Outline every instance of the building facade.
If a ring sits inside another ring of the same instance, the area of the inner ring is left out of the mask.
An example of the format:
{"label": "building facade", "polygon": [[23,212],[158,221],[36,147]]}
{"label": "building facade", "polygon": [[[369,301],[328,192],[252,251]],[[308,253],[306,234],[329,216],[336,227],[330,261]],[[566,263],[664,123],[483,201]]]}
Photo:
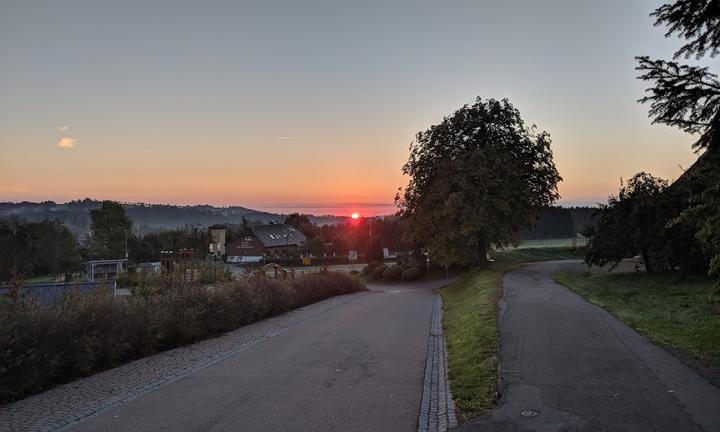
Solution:
{"label": "building facade", "polygon": [[229,263],[253,263],[262,261],[264,257],[280,258],[298,254],[300,246],[306,241],[306,236],[292,226],[283,224],[272,224],[268,225],[255,225],[250,227],[251,232],[232,242],[227,245],[226,261]]}

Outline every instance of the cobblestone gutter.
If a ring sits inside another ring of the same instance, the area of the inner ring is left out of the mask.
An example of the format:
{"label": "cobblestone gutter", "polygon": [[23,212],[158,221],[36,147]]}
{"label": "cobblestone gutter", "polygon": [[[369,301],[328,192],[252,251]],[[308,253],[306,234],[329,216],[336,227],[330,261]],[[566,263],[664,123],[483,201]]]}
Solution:
{"label": "cobblestone gutter", "polygon": [[444,432],[458,425],[455,413],[455,406],[453,401],[449,383],[447,361],[447,348],[442,332],[442,298],[436,294],[433,307],[428,348],[428,354],[426,364],[422,400],[418,428],[418,432]]}
{"label": "cobblestone gutter", "polygon": [[199,370],[214,364],[285,332],[291,328],[318,317],[367,293],[361,292],[328,299],[285,314],[237,329],[217,338],[207,340],[147,357],[95,375],[87,377],[5,406],[0,407],[0,432],[50,431],[64,430],[78,423],[93,417],[107,410],[177,381]]}

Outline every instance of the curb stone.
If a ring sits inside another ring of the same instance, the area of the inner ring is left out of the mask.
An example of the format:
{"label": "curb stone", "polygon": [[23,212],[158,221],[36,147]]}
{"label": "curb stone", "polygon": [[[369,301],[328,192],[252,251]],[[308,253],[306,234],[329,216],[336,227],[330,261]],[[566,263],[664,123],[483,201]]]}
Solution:
{"label": "curb stone", "polygon": [[447,346],[442,331],[442,298],[436,293],[433,306],[428,347],[428,352],[426,364],[422,398],[418,426],[418,432],[444,432],[458,425],[455,413],[455,407],[450,388],[447,361]]}

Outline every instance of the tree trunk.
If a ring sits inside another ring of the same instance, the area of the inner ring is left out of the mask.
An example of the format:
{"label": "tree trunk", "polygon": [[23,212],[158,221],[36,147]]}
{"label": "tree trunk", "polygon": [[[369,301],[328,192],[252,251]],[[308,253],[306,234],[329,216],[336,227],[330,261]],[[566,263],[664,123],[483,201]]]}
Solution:
{"label": "tree trunk", "polygon": [[654,269],[651,261],[649,258],[649,253],[647,249],[643,249],[641,254],[646,273],[650,274],[654,273]]}
{"label": "tree trunk", "polygon": [[478,262],[477,264],[479,268],[484,269],[489,267],[490,263],[487,258],[488,250],[488,245],[484,240],[480,240],[478,248]]}

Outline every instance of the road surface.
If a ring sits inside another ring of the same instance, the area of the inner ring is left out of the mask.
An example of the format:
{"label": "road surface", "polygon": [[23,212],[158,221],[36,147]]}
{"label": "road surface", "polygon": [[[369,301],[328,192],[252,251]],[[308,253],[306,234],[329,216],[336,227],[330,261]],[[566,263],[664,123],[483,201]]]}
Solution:
{"label": "road surface", "polygon": [[322,317],[306,322],[215,364],[199,370],[173,383],[113,408],[71,427],[71,431],[257,431],[417,431],[427,353],[431,314],[435,295],[432,290],[449,282],[444,280],[414,285],[374,286],[371,291],[325,313]]}
{"label": "road surface", "polygon": [[553,280],[553,274],[564,269],[582,269],[582,263],[549,262],[527,265],[507,274],[504,279],[504,291],[500,306],[499,389],[501,396],[497,409],[486,416],[464,425],[462,429],[469,431],[702,431],[720,431],[720,391],[663,349],[659,348],[604,310],[587,302]]}

